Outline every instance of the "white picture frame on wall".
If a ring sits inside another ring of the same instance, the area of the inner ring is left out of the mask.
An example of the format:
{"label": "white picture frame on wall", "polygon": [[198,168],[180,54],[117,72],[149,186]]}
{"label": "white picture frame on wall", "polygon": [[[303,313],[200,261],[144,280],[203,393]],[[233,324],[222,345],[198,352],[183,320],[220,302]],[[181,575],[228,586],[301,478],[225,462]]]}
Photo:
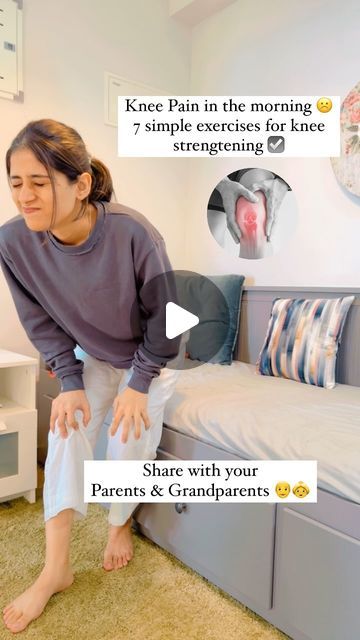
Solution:
{"label": "white picture frame on wall", "polygon": [[136,82],[110,72],[104,72],[104,121],[106,125],[117,127],[118,100],[118,96],[145,95],[171,95],[170,93],[165,91],[143,83]]}

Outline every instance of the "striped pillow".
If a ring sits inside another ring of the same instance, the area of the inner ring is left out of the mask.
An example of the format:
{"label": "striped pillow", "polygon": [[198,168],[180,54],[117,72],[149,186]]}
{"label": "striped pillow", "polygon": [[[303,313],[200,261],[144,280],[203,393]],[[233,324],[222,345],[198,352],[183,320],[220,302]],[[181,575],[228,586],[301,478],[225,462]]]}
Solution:
{"label": "striped pillow", "polygon": [[287,378],[313,385],[329,388],[335,387],[335,368],[337,351],[347,314],[355,296],[348,296],[343,298],[331,299],[282,299],[278,298],[274,300],[265,341],[256,363],[256,371],[260,374]]}

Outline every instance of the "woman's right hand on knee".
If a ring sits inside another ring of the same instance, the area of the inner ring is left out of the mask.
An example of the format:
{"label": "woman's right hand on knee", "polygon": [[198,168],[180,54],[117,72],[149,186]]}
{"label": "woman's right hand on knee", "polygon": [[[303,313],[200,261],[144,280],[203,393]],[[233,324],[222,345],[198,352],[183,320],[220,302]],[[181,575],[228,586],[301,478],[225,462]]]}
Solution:
{"label": "woman's right hand on knee", "polygon": [[77,390],[62,392],[53,400],[52,404],[50,420],[50,429],[54,434],[56,420],[58,421],[58,425],[61,437],[63,438],[67,438],[67,430],[66,425],[76,430],[78,429],[78,423],[75,418],[75,410],[81,410],[83,414],[83,423],[86,428],[91,418],[90,407],[86,394],[84,390]]}

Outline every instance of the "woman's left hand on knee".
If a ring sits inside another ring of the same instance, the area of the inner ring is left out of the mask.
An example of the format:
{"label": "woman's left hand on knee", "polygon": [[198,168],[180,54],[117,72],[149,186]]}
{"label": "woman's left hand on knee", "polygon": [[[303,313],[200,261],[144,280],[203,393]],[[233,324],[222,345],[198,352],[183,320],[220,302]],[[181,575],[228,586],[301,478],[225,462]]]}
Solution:
{"label": "woman's left hand on knee", "polygon": [[148,394],[142,393],[128,387],[120,394],[115,397],[113,404],[113,420],[110,426],[110,435],[114,437],[121,423],[122,432],[121,439],[123,443],[127,442],[130,429],[133,427],[135,432],[135,439],[141,438],[141,428],[142,422],[147,430],[150,426],[150,422],[147,410],[147,406]]}

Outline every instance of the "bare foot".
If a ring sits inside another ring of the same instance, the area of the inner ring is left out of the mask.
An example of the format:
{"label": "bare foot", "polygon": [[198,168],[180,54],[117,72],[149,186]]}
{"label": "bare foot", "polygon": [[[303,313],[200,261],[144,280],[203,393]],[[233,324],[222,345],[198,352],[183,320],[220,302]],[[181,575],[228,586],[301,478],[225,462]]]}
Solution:
{"label": "bare foot", "polygon": [[109,530],[108,542],[104,552],[104,557],[103,568],[108,571],[126,566],[133,556],[133,549],[131,527],[131,516],[123,526],[116,526],[110,525]]}
{"label": "bare foot", "polygon": [[70,586],[73,582],[74,578],[71,568],[68,566],[61,570],[51,570],[45,566],[35,582],[17,598],[3,609],[3,615],[4,622],[7,628],[14,633],[24,630],[31,621],[39,617],[43,611],[48,601],[53,594],[64,590]]}

